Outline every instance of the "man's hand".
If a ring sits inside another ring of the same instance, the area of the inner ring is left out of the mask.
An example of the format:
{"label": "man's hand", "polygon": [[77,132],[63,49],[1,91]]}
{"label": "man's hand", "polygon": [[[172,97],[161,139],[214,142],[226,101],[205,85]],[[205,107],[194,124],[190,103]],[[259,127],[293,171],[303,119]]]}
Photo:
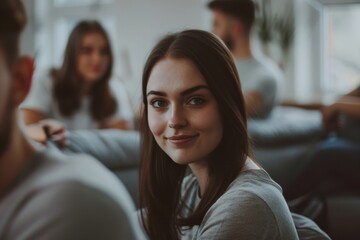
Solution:
{"label": "man's hand", "polygon": [[251,91],[244,94],[244,98],[245,102],[247,117],[249,118],[253,117],[259,112],[263,109],[264,105],[264,100],[260,93],[259,93],[255,91]]}
{"label": "man's hand", "polygon": [[110,129],[129,130],[132,130],[133,128],[133,124],[129,121],[122,119],[121,120],[109,121],[105,123],[101,126],[101,128]]}
{"label": "man's hand", "polygon": [[52,119],[44,119],[46,120],[42,120],[35,124],[33,124],[26,126],[26,130],[28,135],[34,140],[42,144],[46,145],[47,140],[48,141],[52,141],[58,145],[59,147],[63,147],[67,145],[68,144],[67,139],[67,132],[64,125],[60,122]]}
{"label": "man's hand", "polygon": [[324,127],[328,130],[336,130],[338,129],[340,124],[339,119],[339,113],[336,107],[336,103],[333,104],[322,108],[322,113],[323,123]]}

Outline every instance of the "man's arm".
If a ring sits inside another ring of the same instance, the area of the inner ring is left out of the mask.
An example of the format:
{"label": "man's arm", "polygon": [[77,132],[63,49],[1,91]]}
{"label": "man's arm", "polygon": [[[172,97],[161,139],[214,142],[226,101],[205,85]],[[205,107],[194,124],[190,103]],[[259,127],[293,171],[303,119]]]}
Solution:
{"label": "man's arm", "polygon": [[256,113],[260,112],[264,107],[264,101],[262,95],[258,92],[255,91],[251,91],[244,94],[245,102],[247,117],[252,117],[256,115]]}
{"label": "man's arm", "polygon": [[344,98],[327,107],[326,106],[323,110],[323,118],[325,122],[326,122],[330,120],[335,116],[340,113],[342,113],[348,116],[350,116],[355,118],[360,119],[360,98],[354,98],[354,97],[350,99],[348,98]]}
{"label": "man's arm", "polygon": [[256,82],[251,90],[244,92],[245,103],[247,111],[247,117],[266,117],[272,110],[276,103],[277,90],[278,88],[276,80],[268,76],[264,76],[256,79]]}
{"label": "man's arm", "polygon": [[343,96],[346,97],[360,97],[360,85],[359,87],[354,89],[350,92]]}

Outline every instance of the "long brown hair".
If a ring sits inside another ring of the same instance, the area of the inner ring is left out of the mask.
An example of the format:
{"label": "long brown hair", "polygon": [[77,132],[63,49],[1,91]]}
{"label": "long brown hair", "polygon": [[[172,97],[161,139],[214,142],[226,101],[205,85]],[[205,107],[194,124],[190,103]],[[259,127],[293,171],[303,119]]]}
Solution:
{"label": "long brown hair", "polygon": [[51,72],[54,82],[53,94],[59,108],[60,113],[65,116],[70,116],[81,107],[81,101],[82,95],[80,93],[83,81],[77,70],[77,59],[80,52],[81,42],[85,35],[91,33],[98,33],[103,36],[107,43],[107,52],[109,56],[109,66],[105,73],[99,80],[95,82],[90,91],[90,111],[93,118],[99,121],[103,120],[110,116],[115,112],[117,103],[111,93],[109,85],[109,81],[111,77],[113,64],[113,57],[109,39],[105,30],[98,21],[81,21],[76,26],[71,33],[66,46],[63,63],[60,69],[52,69]]}
{"label": "long brown hair", "polygon": [[[200,225],[207,211],[226,190],[231,182],[236,178],[243,166],[250,149],[247,131],[245,106],[243,96],[241,92],[239,77],[230,52],[221,41],[213,34],[199,30],[188,30],[179,33],[167,36],[156,45],[150,54],[144,68],[142,82],[143,105],[144,109],[141,121],[141,152],[140,175],[140,206],[143,210],[141,218],[146,231],[151,239],[179,239],[180,227],[187,226]],[[167,57],[190,60],[200,70],[217,102],[219,107],[224,130],[221,142],[211,155],[208,165],[209,169],[209,184],[197,208],[192,215],[185,218],[180,215],[183,205],[180,196],[181,183],[185,175],[186,166],[176,164],[157,144],[149,128],[147,116],[148,106],[146,95],[147,84],[153,67],[162,59]]]}

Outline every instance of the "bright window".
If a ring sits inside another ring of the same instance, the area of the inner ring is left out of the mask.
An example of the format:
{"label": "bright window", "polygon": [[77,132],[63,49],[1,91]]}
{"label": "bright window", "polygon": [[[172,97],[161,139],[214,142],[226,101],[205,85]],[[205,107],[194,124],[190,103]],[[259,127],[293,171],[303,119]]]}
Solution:
{"label": "bright window", "polygon": [[108,3],[112,2],[114,0],[53,0],[54,6],[57,7],[62,7],[75,6],[79,6],[94,5]]}
{"label": "bright window", "polygon": [[324,76],[322,85],[323,91],[339,94],[343,94],[360,85],[360,14],[360,4],[353,4],[339,5],[338,4],[326,6],[324,9],[325,44],[324,45]]}

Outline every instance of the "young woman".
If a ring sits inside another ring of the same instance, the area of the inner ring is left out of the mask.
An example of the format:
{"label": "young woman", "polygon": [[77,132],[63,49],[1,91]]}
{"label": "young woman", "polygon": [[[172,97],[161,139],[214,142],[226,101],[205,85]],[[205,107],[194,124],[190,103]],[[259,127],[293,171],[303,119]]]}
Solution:
{"label": "young woman", "polygon": [[[144,69],[142,87],[144,108],[142,122],[142,151],[140,179],[140,206],[143,210],[141,216],[144,227],[150,239],[297,239],[297,233],[290,213],[279,186],[250,158],[251,154],[246,122],[246,114],[237,71],[230,53],[221,41],[211,33],[198,30],[189,30],[166,37],[157,44],[149,56]],[[191,174],[186,177],[187,167],[191,169]]]}
{"label": "young woman", "polygon": [[96,21],[82,21],[77,24],[70,35],[65,51],[63,65],[58,69],[53,69],[45,74],[39,72],[35,73],[33,84],[30,94],[21,106],[26,125],[37,123],[42,120],[50,118],[60,121],[68,129],[116,128],[127,129],[132,125],[133,114],[124,88],[120,82],[114,80],[110,81],[112,75],[113,57],[109,40],[106,32],[102,26]]}

